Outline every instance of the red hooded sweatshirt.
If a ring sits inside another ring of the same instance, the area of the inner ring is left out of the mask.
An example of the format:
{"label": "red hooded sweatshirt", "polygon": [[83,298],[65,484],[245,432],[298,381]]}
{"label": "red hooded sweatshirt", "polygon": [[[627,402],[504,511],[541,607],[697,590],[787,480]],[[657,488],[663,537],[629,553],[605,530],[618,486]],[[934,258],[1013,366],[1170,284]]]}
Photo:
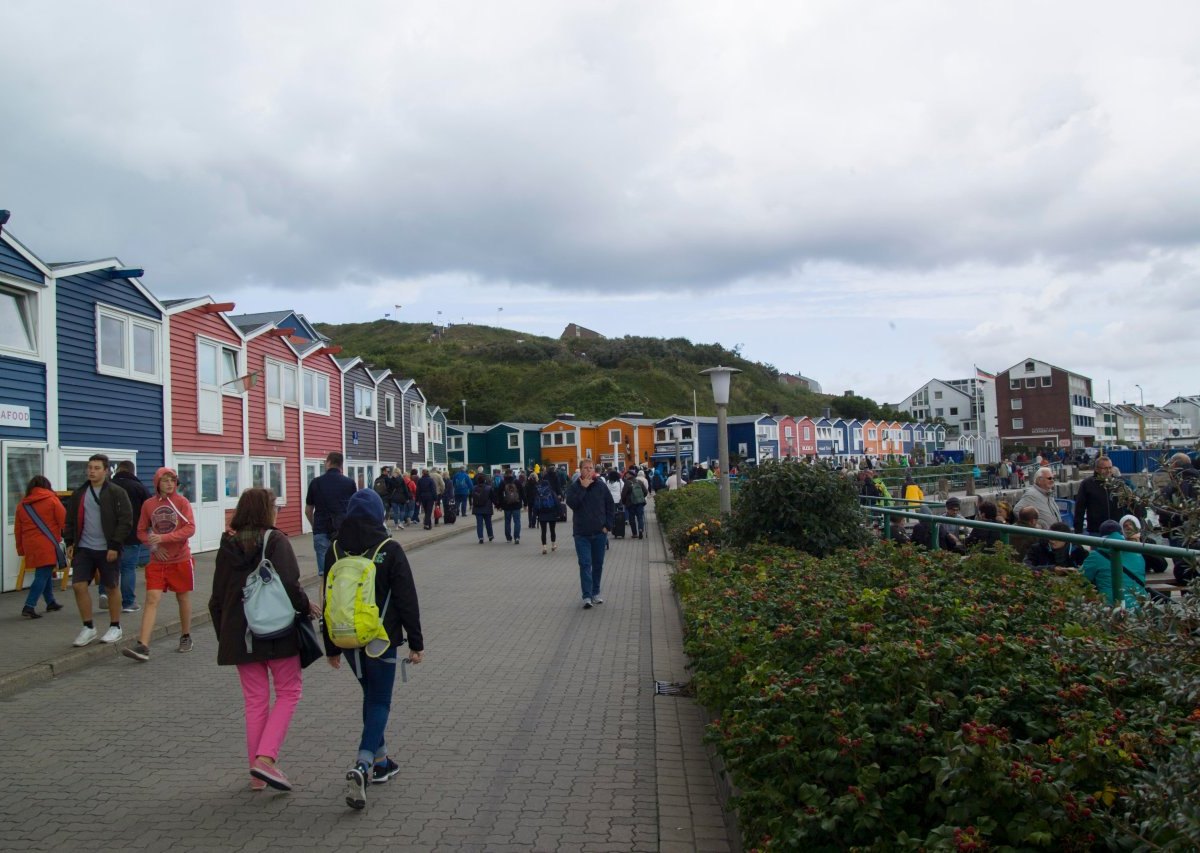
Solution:
{"label": "red hooded sweatshirt", "polygon": [[[196,532],[192,508],[187,499],[178,493],[163,495],[158,488],[163,475],[170,474],[178,481],[177,473],[172,469],[164,467],[157,470],[154,479],[154,494],[143,503],[137,527],[138,540],[150,548],[152,561],[158,563],[174,563],[189,560],[191,556],[188,540]],[[161,537],[157,548],[149,544],[149,537],[154,532]]]}
{"label": "red hooded sweatshirt", "polygon": [[23,507],[27,505],[35,511],[52,534],[61,540],[66,517],[65,508],[55,492],[38,486],[21,501],[22,507],[17,509],[14,527],[14,537],[17,554],[24,557],[27,568],[38,568],[58,565],[55,547],[41,531]]}

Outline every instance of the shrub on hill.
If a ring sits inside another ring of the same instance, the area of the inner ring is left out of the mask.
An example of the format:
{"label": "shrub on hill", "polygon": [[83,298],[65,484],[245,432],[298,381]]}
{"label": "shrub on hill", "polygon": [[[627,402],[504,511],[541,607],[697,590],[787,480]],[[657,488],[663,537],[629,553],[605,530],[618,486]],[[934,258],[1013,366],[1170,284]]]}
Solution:
{"label": "shrub on hill", "polygon": [[763,542],[795,548],[818,556],[828,554],[840,548],[858,547],[869,541],[853,481],[823,466],[791,462],[767,462],[750,468],[737,493],[730,525],[731,540],[740,545]]}

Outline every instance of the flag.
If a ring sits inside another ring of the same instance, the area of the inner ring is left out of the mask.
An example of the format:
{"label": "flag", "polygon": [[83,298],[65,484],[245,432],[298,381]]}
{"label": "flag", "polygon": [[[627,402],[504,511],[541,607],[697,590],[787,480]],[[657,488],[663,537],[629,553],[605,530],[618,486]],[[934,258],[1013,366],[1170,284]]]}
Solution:
{"label": "flag", "polygon": [[287,337],[287,340],[294,346],[298,348],[305,346],[311,343],[311,339],[294,334]]}
{"label": "flag", "polygon": [[993,380],[996,378],[995,374],[991,374],[986,372],[975,366],[976,376],[977,379]]}
{"label": "flag", "polygon": [[256,371],[225,383],[221,387],[232,386],[241,386],[235,389],[239,394],[248,391],[257,385],[260,373]]}

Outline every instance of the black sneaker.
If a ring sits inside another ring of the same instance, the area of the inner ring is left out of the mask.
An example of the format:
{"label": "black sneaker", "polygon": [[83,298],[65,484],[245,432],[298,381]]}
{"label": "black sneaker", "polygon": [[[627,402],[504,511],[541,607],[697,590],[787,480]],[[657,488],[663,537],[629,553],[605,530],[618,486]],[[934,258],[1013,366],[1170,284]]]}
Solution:
{"label": "black sneaker", "polygon": [[347,794],[345,798],[347,805],[356,810],[363,810],[366,804],[365,789],[366,781],[369,771],[365,764],[357,764],[347,772],[345,778],[347,782]]}
{"label": "black sneaker", "polygon": [[383,763],[374,763],[372,770],[371,782],[374,784],[380,784],[385,783],[390,779],[398,774],[399,770],[398,764],[388,757]]}
{"label": "black sneaker", "polygon": [[48,603],[45,608],[47,612],[55,612],[63,609],[64,605],[56,601],[51,601],[53,602]]}
{"label": "black sneaker", "polygon": [[149,647],[139,642],[132,646],[122,648],[122,654],[127,657],[142,662],[148,662],[150,655],[150,651]]}
{"label": "black sneaker", "polygon": [[25,606],[22,610],[22,617],[30,619],[37,619],[42,618],[42,615],[36,611],[35,607]]}

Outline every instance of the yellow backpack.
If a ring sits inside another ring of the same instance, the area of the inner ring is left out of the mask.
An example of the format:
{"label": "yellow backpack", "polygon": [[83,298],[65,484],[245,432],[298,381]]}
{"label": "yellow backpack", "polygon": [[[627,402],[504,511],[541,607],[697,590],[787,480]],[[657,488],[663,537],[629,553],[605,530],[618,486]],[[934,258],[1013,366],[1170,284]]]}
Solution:
{"label": "yellow backpack", "polygon": [[334,645],[342,649],[363,648],[369,657],[380,657],[391,644],[383,623],[383,617],[390,603],[390,590],[381,611],[375,600],[376,567],[381,560],[381,551],[390,539],[384,539],[371,555],[340,555],[336,541],[334,545],[335,561],[326,574],[324,620],[327,634]]}

